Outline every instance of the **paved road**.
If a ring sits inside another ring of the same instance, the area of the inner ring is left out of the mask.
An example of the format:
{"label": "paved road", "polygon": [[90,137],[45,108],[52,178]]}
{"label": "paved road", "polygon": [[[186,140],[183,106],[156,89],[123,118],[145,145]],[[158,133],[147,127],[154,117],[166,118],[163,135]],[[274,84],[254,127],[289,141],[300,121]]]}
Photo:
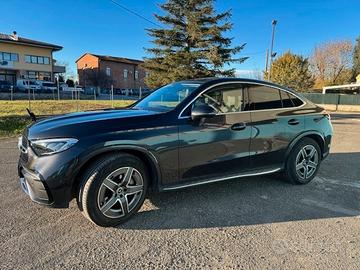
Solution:
{"label": "paved road", "polygon": [[333,115],[335,134],[331,155],[322,165],[319,175],[311,184],[304,186],[293,186],[274,176],[247,178],[186,189],[181,191],[158,194],[151,194],[138,215],[120,228],[97,228],[84,219],[73,202],[70,209],[58,210],[44,208],[30,202],[18,186],[16,172],[17,153],[15,140],[0,140],[0,269],[145,269],[175,268],[188,269],[205,268],[220,269],[319,269],[360,269],[360,115]]}

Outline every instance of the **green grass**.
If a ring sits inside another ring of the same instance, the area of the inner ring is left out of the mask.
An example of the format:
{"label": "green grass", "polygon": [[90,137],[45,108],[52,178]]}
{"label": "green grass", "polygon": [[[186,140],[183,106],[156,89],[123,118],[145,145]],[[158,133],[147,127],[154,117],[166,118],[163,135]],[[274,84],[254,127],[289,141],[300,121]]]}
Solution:
{"label": "green grass", "polygon": [[[28,101],[0,101],[0,138],[18,136],[26,126],[31,123],[31,121],[26,111],[29,106]],[[83,100],[78,101],[72,100],[65,101],[43,100],[38,101],[31,101],[31,111],[40,116],[46,116],[69,113],[71,112],[111,108],[111,101],[105,101]],[[114,100],[113,105],[115,107],[125,107],[135,102],[131,100]]]}

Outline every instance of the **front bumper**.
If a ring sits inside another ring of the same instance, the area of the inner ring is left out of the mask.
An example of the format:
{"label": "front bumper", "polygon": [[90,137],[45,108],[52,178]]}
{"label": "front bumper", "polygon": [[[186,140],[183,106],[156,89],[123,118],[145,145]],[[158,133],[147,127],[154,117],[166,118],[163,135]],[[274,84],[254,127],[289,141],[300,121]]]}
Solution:
{"label": "front bumper", "polygon": [[19,172],[19,181],[22,189],[31,199],[33,201],[37,203],[49,206],[51,206],[52,202],[51,197],[44,184],[41,180],[39,176],[35,173],[23,167],[19,166],[18,170]]}
{"label": "front bumper", "polygon": [[73,148],[57,154],[41,157],[36,156],[32,149],[28,144],[26,139],[19,142],[20,154],[18,166],[18,173],[20,184],[23,190],[31,199],[33,201],[40,204],[57,208],[66,208],[69,206],[69,202],[73,199],[73,186],[74,176],[77,172],[76,169],[78,164],[77,159],[78,151],[75,147]]}

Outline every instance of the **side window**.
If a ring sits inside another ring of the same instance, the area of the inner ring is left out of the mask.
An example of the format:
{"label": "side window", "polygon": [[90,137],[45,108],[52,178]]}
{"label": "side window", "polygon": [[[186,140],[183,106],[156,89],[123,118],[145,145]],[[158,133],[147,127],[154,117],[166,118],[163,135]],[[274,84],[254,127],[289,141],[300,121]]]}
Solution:
{"label": "side window", "polygon": [[277,89],[266,86],[260,85],[248,85],[248,89],[250,102],[250,110],[262,110],[275,109],[282,108],[282,104],[280,96],[280,91]]}
{"label": "side window", "polygon": [[218,87],[203,94],[195,101],[194,106],[201,104],[206,104],[212,107],[219,113],[240,112],[243,108],[243,104],[242,87],[239,83],[235,85],[231,85]]}
{"label": "side window", "polygon": [[295,107],[297,107],[303,105],[303,101],[298,98],[295,96],[289,93],[290,98]]}
{"label": "side window", "polygon": [[304,103],[301,100],[292,94],[289,93],[285,91],[282,91],[280,90],[281,97],[283,105],[284,108],[295,107],[301,106]]}

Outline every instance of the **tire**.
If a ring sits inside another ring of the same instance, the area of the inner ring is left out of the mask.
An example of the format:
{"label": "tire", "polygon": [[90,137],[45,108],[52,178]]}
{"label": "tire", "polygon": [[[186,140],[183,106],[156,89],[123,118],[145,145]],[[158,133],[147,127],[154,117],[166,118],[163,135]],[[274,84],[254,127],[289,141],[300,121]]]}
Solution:
{"label": "tire", "polygon": [[285,176],[287,180],[294,184],[300,185],[309,183],[316,175],[320,166],[321,160],[321,150],[317,142],[310,138],[306,137],[302,139],[294,146],[289,155],[285,165]]}
{"label": "tire", "polygon": [[104,227],[116,226],[125,222],[133,216],[140,208],[144,202],[148,186],[149,179],[147,169],[141,160],[133,155],[125,154],[109,154],[95,161],[84,173],[81,180],[77,196],[78,205],[85,217],[97,225]]}

